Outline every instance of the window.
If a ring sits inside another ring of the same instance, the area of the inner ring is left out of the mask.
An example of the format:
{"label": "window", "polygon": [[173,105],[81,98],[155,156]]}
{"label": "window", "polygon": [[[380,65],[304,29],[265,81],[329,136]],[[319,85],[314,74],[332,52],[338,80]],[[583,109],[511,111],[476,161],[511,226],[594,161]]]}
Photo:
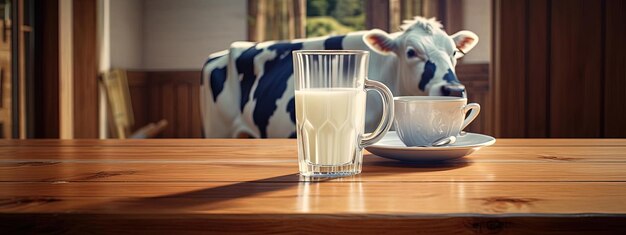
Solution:
{"label": "window", "polygon": [[306,3],[306,37],[313,37],[340,34],[346,34],[346,33],[365,29],[365,7],[364,0],[308,0]]}
{"label": "window", "polygon": [[450,16],[454,22],[461,18],[454,9],[460,9],[459,1],[450,2],[446,0],[248,0],[248,40],[255,41],[280,40],[341,34],[345,34],[349,32],[374,28],[378,28],[390,32],[398,31],[402,20],[411,19],[415,16],[420,15],[427,17],[437,17],[447,28],[451,25],[446,15]]}

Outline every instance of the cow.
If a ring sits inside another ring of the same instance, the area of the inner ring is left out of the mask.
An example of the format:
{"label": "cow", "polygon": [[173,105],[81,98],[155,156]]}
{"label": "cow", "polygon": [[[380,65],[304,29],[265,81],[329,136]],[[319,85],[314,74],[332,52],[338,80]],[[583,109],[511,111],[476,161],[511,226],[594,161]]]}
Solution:
{"label": "cow", "polygon": [[[345,35],[331,36],[285,41],[273,41],[257,43],[249,42],[233,42],[228,50],[211,54],[203,67],[201,81],[201,108],[204,136],[208,138],[235,138],[240,137],[263,138],[295,138],[295,110],[292,51],[299,50],[365,50],[370,52],[368,79],[379,81],[388,86],[394,96],[423,95],[464,95],[464,87],[457,78],[455,71],[457,60],[473,48],[478,42],[478,36],[472,32],[463,30],[449,36],[443,29],[441,24],[433,18],[416,17],[412,20],[404,21],[400,32],[390,34],[378,29],[349,33]],[[382,112],[382,105],[380,99],[369,91],[367,101],[365,131],[372,131],[377,125]]]}

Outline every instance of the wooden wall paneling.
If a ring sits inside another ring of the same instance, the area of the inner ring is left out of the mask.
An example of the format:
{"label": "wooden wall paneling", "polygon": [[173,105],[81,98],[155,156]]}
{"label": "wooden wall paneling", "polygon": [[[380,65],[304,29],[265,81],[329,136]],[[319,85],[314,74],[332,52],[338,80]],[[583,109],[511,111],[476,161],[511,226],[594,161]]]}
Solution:
{"label": "wooden wall paneling", "polygon": [[185,89],[179,89],[178,97],[180,97],[177,105],[185,107],[180,110],[180,114],[186,114],[183,116],[179,116],[179,123],[182,123],[177,128],[186,131],[181,132],[185,138],[200,138],[201,136],[200,132],[202,128],[201,119],[199,109],[199,94],[200,84],[199,79],[200,75],[200,71],[188,71],[184,72],[180,72],[174,76],[179,83],[184,84]]}
{"label": "wooden wall paneling", "polygon": [[496,137],[500,137],[500,120],[502,115],[500,113],[500,96],[501,90],[499,82],[495,75],[501,72],[500,63],[501,51],[500,53],[501,45],[501,37],[499,29],[502,17],[500,3],[501,0],[491,0],[492,7],[491,12],[491,36],[492,48],[490,58],[489,84],[491,88],[491,91],[488,98],[492,105],[492,119],[490,123],[492,130],[492,136]]}
{"label": "wooden wall paneling", "polygon": [[4,19],[0,19],[0,27],[2,30],[2,32],[0,32],[0,51],[5,51],[10,52],[11,48],[11,40],[12,36],[10,28],[10,21]]}
{"label": "wooden wall paneling", "polygon": [[[14,138],[27,139],[27,94],[26,92],[27,88],[25,64],[26,64],[25,46],[26,42],[25,39],[24,10],[24,1],[13,1],[13,14],[12,16],[13,20],[11,28],[15,30],[13,39],[13,48],[12,63],[14,65],[13,76],[17,76],[19,82],[14,84],[13,90],[14,94],[17,90],[17,97],[16,97],[18,104],[18,112],[19,121],[14,123],[19,130],[19,134]],[[17,6],[17,12],[15,12],[15,6]]]}
{"label": "wooden wall paneling", "polygon": [[74,117],[74,138],[98,138],[99,134],[99,101],[98,84],[97,41],[96,37],[97,23],[97,0],[73,0],[73,51]]}
{"label": "wooden wall paneling", "polygon": [[484,109],[488,106],[486,99],[487,87],[485,86],[485,82],[475,81],[477,82],[463,82],[466,84],[466,88],[471,88],[471,93],[468,94],[468,102],[472,103],[476,103],[480,104],[481,108],[481,112],[479,116],[465,129],[465,131],[477,133],[486,133],[485,128],[486,130],[485,123],[485,117],[484,119],[486,113]]}
{"label": "wooden wall paneling", "polygon": [[490,124],[493,117],[492,106],[489,95],[491,91],[489,81],[489,71],[490,67],[489,64],[458,64],[456,67],[456,72],[459,79],[465,86],[468,94],[468,102],[473,102],[481,104],[481,112],[477,118],[464,131],[489,134],[494,134]]}
{"label": "wooden wall paneling", "polygon": [[190,93],[191,115],[191,137],[194,138],[198,138],[202,137],[202,125],[200,107],[200,85],[198,84],[197,86],[192,84],[190,88]]}
{"label": "wooden wall paneling", "polygon": [[298,38],[305,38],[306,36],[306,1],[304,0],[295,0],[293,4],[294,5],[294,9],[295,29],[295,37]]}
{"label": "wooden wall paneling", "polygon": [[176,72],[172,72],[162,73],[166,86],[172,86],[168,84],[171,84],[176,87],[175,93],[176,99],[176,113],[177,111],[176,124],[172,126],[176,131],[173,137],[180,138],[197,138],[201,137],[201,132],[202,126],[199,108],[200,71],[180,71]]}
{"label": "wooden wall paneling", "polygon": [[257,3],[249,4],[250,7],[254,7],[254,9],[251,14],[254,14],[255,17],[254,26],[256,28],[254,31],[254,37],[252,41],[258,41],[256,42],[264,41],[262,40],[266,37],[265,34],[265,30],[264,30],[267,26],[268,22],[266,22],[265,11],[266,13],[266,6],[265,1],[268,1],[266,0],[251,0],[251,2],[255,2]]}
{"label": "wooden wall paneling", "polygon": [[247,19],[248,17],[247,26],[247,40],[250,41],[256,41],[257,35],[256,25],[259,24],[257,15],[258,16],[257,12],[258,8],[257,6],[258,4],[258,0],[248,0],[247,3]]}
{"label": "wooden wall paneling", "polygon": [[0,26],[4,29],[0,33],[0,105],[0,138],[12,138],[12,89],[11,56],[11,30],[7,29],[9,23],[4,20],[0,19]]}
{"label": "wooden wall paneling", "polygon": [[402,20],[400,10],[401,5],[400,0],[388,0],[388,23],[389,31],[387,32],[396,32],[401,31],[400,25],[402,24]]}
{"label": "wooden wall paneling", "polygon": [[405,0],[400,0],[400,8],[401,12],[400,13],[400,17],[402,20],[411,19],[416,15],[422,15],[422,11],[421,7],[422,7],[421,1]]}
{"label": "wooden wall paneling", "polygon": [[495,54],[493,62],[494,66],[493,76],[494,74],[496,118],[495,125],[495,135],[498,137],[524,137],[526,128],[525,119],[525,103],[524,96],[526,92],[526,63],[526,51],[523,45],[525,45],[526,26],[526,5],[524,1],[518,0],[513,1],[503,0],[495,0],[494,5],[494,36]]}
{"label": "wooden wall paneling", "polygon": [[377,28],[390,33],[390,30],[395,30],[390,28],[390,4],[389,0],[364,0],[365,2],[366,26],[366,28],[371,29]]}
{"label": "wooden wall paneling", "polygon": [[[0,138],[12,138],[12,92],[12,88],[11,59],[10,48],[5,50],[0,49]],[[10,44],[10,36],[4,43]]]}
{"label": "wooden wall paneling", "polygon": [[42,95],[35,95],[37,105],[35,109],[35,138],[59,138],[59,40],[59,4],[58,0],[48,0],[46,1],[38,1],[39,7],[35,8],[41,11],[41,14],[35,14],[38,19],[38,30],[36,38],[39,49],[35,49],[35,58],[37,64],[35,71],[35,84]]}
{"label": "wooden wall paneling", "polygon": [[247,0],[247,15],[248,19],[247,28],[248,41],[261,41],[276,40],[293,39],[306,37],[305,33],[306,9],[306,3],[304,0],[284,1],[262,0]]}
{"label": "wooden wall paneling", "polygon": [[[435,17],[441,20],[441,19],[445,19],[444,14],[445,16],[446,10],[445,6],[446,0],[422,0],[422,16],[428,18]],[[445,22],[441,22],[444,23],[445,26]]]}
{"label": "wooden wall paneling", "polygon": [[164,137],[170,137],[175,136],[176,133],[175,126],[178,122],[177,121],[176,108],[177,100],[175,96],[175,91],[176,87],[172,84],[167,85],[162,83],[164,81],[157,81],[159,88],[160,86],[162,101],[161,116],[167,120],[170,124],[164,129],[163,134]]}
{"label": "wooden wall paneling", "polygon": [[274,40],[278,39],[279,27],[279,21],[277,16],[279,15],[279,10],[277,5],[281,3],[277,1],[265,0],[259,0],[259,4],[264,4],[259,9],[257,13],[258,15],[262,15],[265,19],[264,20],[266,24],[264,28],[257,27],[257,32],[264,32],[264,36],[256,39],[260,42],[263,41],[268,41],[274,39]]}
{"label": "wooden wall paneling", "polygon": [[626,2],[622,0],[606,0],[604,20],[605,27],[604,38],[605,43],[604,68],[604,75],[605,79],[604,84],[604,133],[605,137],[626,137],[626,43],[626,31],[624,27],[624,15],[626,12]]}
{"label": "wooden wall paneling", "polygon": [[[151,80],[145,85],[148,87],[149,93],[147,96],[148,100],[145,105],[147,106],[147,112],[148,110],[147,116],[148,122],[155,122],[162,118],[164,118],[162,109],[163,103],[162,90],[158,83]],[[163,136],[163,132],[158,135],[159,137]],[[166,121],[171,122],[171,119]],[[172,124],[167,124],[170,125]]]}
{"label": "wooden wall paneling", "polygon": [[134,131],[150,123],[148,119],[148,115],[149,115],[146,103],[147,103],[148,87],[142,86],[143,87],[138,87],[132,88],[135,90],[130,91],[131,93],[140,94],[135,96],[131,98],[131,103],[133,110],[137,109],[138,110],[142,110],[137,112],[133,111],[134,117],[134,123],[131,129]]}
{"label": "wooden wall paneling", "polygon": [[525,63],[527,72],[525,96],[526,104],[526,130],[525,137],[538,138],[543,138],[548,137],[549,103],[548,89],[550,81],[549,72],[549,61],[550,55],[549,44],[550,21],[549,14],[549,8],[550,2],[543,0],[528,0],[526,29],[527,31],[525,47],[527,51],[527,55]]}
{"label": "wooden wall paneling", "polygon": [[40,128],[41,132],[37,137],[48,138],[59,138],[59,49],[59,0],[51,0],[49,1],[42,1],[44,13],[41,30],[43,45],[41,49],[43,56],[43,68],[41,76],[43,87],[43,115],[39,115],[45,117]]}
{"label": "wooden wall paneling", "polygon": [[157,122],[163,119],[168,120],[168,127],[157,137],[168,138],[200,138],[202,126],[199,107],[199,83],[200,71],[130,71],[128,74],[129,83],[133,108],[135,115],[135,129],[142,127],[151,122]]}
{"label": "wooden wall paneling", "polygon": [[462,30],[463,26],[463,0],[445,0],[446,9],[445,10],[445,30],[451,34]]}
{"label": "wooden wall paneling", "polygon": [[176,95],[176,115],[177,113],[175,128],[176,126],[176,136],[190,136],[190,129],[189,125],[191,121],[189,118],[191,117],[191,113],[189,95],[190,90],[188,83],[175,83],[176,91],[175,89]]}
{"label": "wooden wall paneling", "polygon": [[286,1],[282,6],[284,11],[286,11],[286,14],[281,14],[282,22],[284,26],[286,20],[287,24],[288,33],[287,31],[288,38],[286,39],[295,39],[296,37],[296,31],[301,31],[298,29],[296,29],[295,24],[295,18],[294,14],[295,12],[294,1]]}
{"label": "wooden wall paneling", "polygon": [[127,71],[127,77],[131,98],[132,110],[133,108],[134,122],[131,132],[136,130],[146,125],[152,121],[149,118],[149,102],[150,87],[148,86],[148,82],[146,78],[146,72]]}
{"label": "wooden wall paneling", "polygon": [[445,30],[449,33],[453,33],[458,31],[463,28],[463,0],[422,0],[422,13],[419,15],[429,18],[434,17],[441,21],[443,25]]}
{"label": "wooden wall paneling", "polygon": [[10,55],[11,77],[11,100],[12,102],[10,115],[12,120],[11,135],[12,138],[20,138],[20,133],[22,129],[21,119],[22,109],[21,97],[22,89],[22,79],[20,79],[21,66],[20,58],[23,54],[21,48],[22,37],[20,16],[22,12],[21,9],[22,3],[20,2],[15,3],[10,5],[11,17],[10,27],[6,30],[11,30],[11,51]]}
{"label": "wooden wall paneling", "polygon": [[603,77],[602,54],[603,43],[602,38],[602,11],[600,2],[593,0],[553,0],[551,11],[551,59],[550,69],[551,73],[550,94],[550,137],[601,137],[602,101],[601,85]]}

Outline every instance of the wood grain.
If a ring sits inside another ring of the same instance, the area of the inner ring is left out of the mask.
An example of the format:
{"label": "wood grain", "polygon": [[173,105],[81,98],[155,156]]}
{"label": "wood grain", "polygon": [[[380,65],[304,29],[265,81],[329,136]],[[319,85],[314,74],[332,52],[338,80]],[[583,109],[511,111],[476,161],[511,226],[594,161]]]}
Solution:
{"label": "wood grain", "polygon": [[[480,182],[474,183],[460,182],[403,182],[399,183],[379,182],[287,182],[258,180],[241,182],[188,182],[148,184],[143,182],[71,183],[48,184],[44,183],[21,184],[17,183],[0,183],[1,209],[3,213],[11,212],[30,213],[54,213],[62,209],[84,214],[136,214],[183,214],[192,213],[221,215],[244,214],[295,214],[358,215],[377,214],[384,217],[393,216],[415,218],[427,216],[458,216],[462,214],[489,215],[562,215],[562,217],[574,217],[578,214],[622,214],[626,209],[626,205],[616,202],[626,197],[626,182],[612,183],[575,183]],[[287,175],[273,178],[291,177]]]}
{"label": "wood grain", "polygon": [[248,20],[247,23],[247,40],[252,42],[257,41],[257,34],[256,25],[260,23],[260,19],[261,17],[258,13],[257,15],[258,9],[258,0],[247,0],[247,17],[250,19],[254,19],[252,20]]}
{"label": "wood grain", "polygon": [[74,135],[74,79],[73,68],[74,64],[73,52],[74,48],[73,43],[73,0],[60,0],[59,2],[59,93],[59,138],[64,139],[72,139]]}
{"label": "wood grain", "polygon": [[524,47],[525,43],[525,35],[527,35],[525,24],[526,5],[524,1],[514,1],[498,0],[494,2],[496,19],[494,24],[496,35],[494,54],[496,52],[494,64],[495,93],[496,111],[496,136],[509,137],[516,138],[525,136],[526,123],[525,118],[526,107],[524,98],[526,93],[526,62],[525,58],[527,52]]}
{"label": "wood grain", "polygon": [[[173,160],[136,161],[128,160],[109,161],[102,163],[95,163],[91,161],[76,161],[72,162],[44,161],[1,162],[0,182],[125,182],[176,182],[249,181],[261,178],[270,178],[289,173],[297,174],[297,163],[295,154],[291,160],[272,161],[256,160],[239,160],[206,161],[200,160],[184,162]],[[390,160],[384,160],[368,157],[363,168],[364,173],[344,180],[359,182],[381,181],[386,182],[404,181],[409,182],[444,182],[448,181],[463,182],[488,182],[495,178],[499,181],[546,182],[566,182],[611,181],[626,182],[626,176],[622,173],[626,163],[612,161],[600,162],[570,163],[566,160],[545,161],[541,163],[525,161],[492,162],[486,161],[453,162],[442,165],[414,164],[399,164]],[[299,177],[280,178],[283,181],[297,181]],[[553,167],[561,169],[556,172]]]}
{"label": "wood grain", "polygon": [[[243,144],[247,147],[286,145],[291,145],[295,146],[295,139],[271,139],[270,141],[263,139],[159,139],[143,140],[137,139],[117,140],[111,139],[105,140],[83,139],[60,140],[54,139],[32,139],[27,141],[21,140],[8,139],[0,141],[0,146],[4,149],[8,147],[23,148],[39,147],[43,148],[56,147],[76,147],[79,149],[92,147],[96,148],[105,147],[129,147],[125,150],[131,150],[137,148],[150,148],[159,146],[164,147],[201,147],[224,146],[239,146]],[[523,139],[499,138],[496,143],[487,149],[491,149],[501,147],[522,147],[531,148],[544,146],[563,147],[578,147],[583,148],[596,146],[609,147],[626,146],[626,142],[622,139],[599,139],[551,138],[547,140],[543,139]]]}
{"label": "wood grain", "polygon": [[625,52],[623,23],[626,15],[622,14],[626,9],[621,1],[605,0],[601,1],[585,0],[566,1],[562,0],[541,1],[537,0],[516,0],[504,1],[496,0],[494,4],[494,68],[496,112],[496,137],[557,137],[561,138],[616,137],[626,137],[626,125],[623,121],[626,117],[626,105],[623,101],[626,97],[623,91],[626,87],[624,80],[626,63],[623,56]]}
{"label": "wood grain", "polygon": [[464,131],[494,135],[494,131],[491,124],[493,117],[493,105],[490,99],[491,92],[493,92],[489,84],[489,64],[458,64],[456,67],[456,73],[460,80],[465,85],[468,97],[468,102],[475,102],[481,104],[481,113]]}
{"label": "wood grain", "polygon": [[[164,119],[177,125],[176,119],[177,121],[177,111],[176,113],[177,98],[174,94],[176,90],[176,86],[169,87],[162,87],[161,90],[162,100],[161,98],[162,104],[162,115]],[[176,129],[172,128],[167,128],[163,130],[163,135],[168,136],[175,136]]]}
{"label": "wood grain", "polygon": [[59,67],[59,0],[50,0],[48,1],[40,1],[40,12],[35,13],[37,20],[36,24],[40,27],[41,33],[35,33],[36,41],[36,47],[40,47],[41,50],[34,49],[35,69],[34,76],[41,79],[34,84],[41,95],[34,95],[35,101],[34,116],[35,120],[34,135],[35,138],[59,138],[59,112],[60,108],[59,103],[59,76],[60,72]]}
{"label": "wood grain", "polygon": [[612,0],[606,0],[606,13],[604,17],[605,28],[604,37],[605,43],[604,66],[605,71],[604,78],[604,133],[606,137],[626,137],[626,101],[626,76],[626,46],[624,43],[626,40],[626,31],[623,24],[624,20],[624,12],[626,12],[626,4],[624,1]]}
{"label": "wood grain", "polygon": [[[183,136],[190,133],[191,128],[189,124],[191,123],[190,119],[191,115],[191,106],[193,106],[190,99],[191,89],[191,85],[184,83],[182,84],[178,84],[176,88],[176,92],[178,95],[176,98],[177,105],[175,105],[177,109],[176,126],[177,126],[175,135],[179,136]],[[200,101],[196,101],[195,103]]]}
{"label": "wood grain", "polygon": [[386,0],[365,0],[365,13],[366,17],[365,21],[366,28],[371,29],[377,28],[387,32],[393,32],[398,29],[390,28],[391,24],[392,17],[390,15],[391,11],[390,10],[390,1]]}
{"label": "wood grain", "polygon": [[526,35],[526,46],[527,51],[526,64],[527,76],[525,81],[526,91],[525,95],[526,99],[526,111],[525,118],[526,124],[525,137],[538,138],[544,138],[549,137],[548,133],[549,123],[549,97],[548,92],[550,79],[549,74],[550,53],[549,44],[550,40],[549,35],[550,30],[549,17],[549,1],[539,0],[529,0],[527,3],[527,16],[528,21],[526,26],[528,31]]}
{"label": "wood grain", "polygon": [[131,231],[150,233],[271,233],[297,232],[412,233],[416,232],[468,234],[485,233],[569,233],[583,231],[596,234],[620,233],[626,229],[626,170],[626,139],[499,139],[495,145],[485,148],[466,158],[439,164],[408,164],[381,158],[366,152],[363,173],[350,177],[304,182],[297,174],[296,139],[223,139],[191,140],[154,139],[150,140],[0,140],[0,226],[4,232],[15,233],[127,233]]}
{"label": "wood grain", "polygon": [[602,102],[601,98],[602,70],[602,13],[601,5],[598,1],[582,0],[567,1],[561,0],[553,0],[552,4],[559,7],[552,7],[551,38],[551,71],[550,98],[551,102],[550,129],[550,137],[601,137],[601,112]]}
{"label": "wood grain", "polygon": [[73,124],[74,138],[97,138],[99,135],[99,97],[98,86],[97,37],[97,4],[96,0],[72,0],[73,27],[73,66]]}
{"label": "wood grain", "polygon": [[200,71],[128,71],[128,75],[129,87],[135,115],[135,127],[141,127],[153,122],[157,122],[162,119],[168,120],[168,125],[164,131],[157,137],[166,138],[200,138],[202,128],[199,99],[200,75]]}
{"label": "wood grain", "polygon": [[26,40],[25,42],[24,25],[24,1],[18,1],[12,6],[12,23],[11,27],[12,35],[12,62],[11,60],[13,78],[12,91],[15,104],[12,114],[14,115],[13,128],[13,138],[27,138],[26,131],[27,127],[26,92],[26,74],[25,67],[26,63],[25,48]]}
{"label": "wood grain", "polygon": [[464,29],[463,24],[463,1],[459,0],[445,0],[445,18],[444,22],[446,31],[451,33],[453,32],[457,32]]}
{"label": "wood grain", "polygon": [[[54,233],[64,233],[83,234],[87,233],[114,234],[133,232],[155,234],[254,234],[281,234],[285,233],[306,234],[335,234],[339,232],[358,234],[414,234],[418,233],[431,234],[540,234],[544,233],[555,234],[574,234],[582,231],[592,234],[620,234],[626,231],[623,218],[606,215],[584,215],[564,218],[558,217],[548,219],[523,215],[511,217],[492,216],[474,217],[468,215],[456,217],[448,216],[422,216],[417,219],[405,216],[393,216],[359,217],[347,215],[278,215],[274,214],[214,215],[199,214],[197,215],[181,214],[127,214],[112,216],[97,214],[78,215],[74,214],[39,214],[17,213],[8,215],[0,215],[0,224],[7,232]],[[242,226],[242,219],[247,222]]]}
{"label": "wood grain", "polygon": [[195,138],[202,137],[203,126],[202,121],[202,117],[200,109],[201,108],[200,101],[200,90],[199,85],[195,85],[194,83],[191,83],[188,91],[190,96],[189,99],[189,107],[191,110],[190,116],[191,121],[189,123],[190,127],[190,136]]}
{"label": "wood grain", "polygon": [[[4,139],[7,138],[12,138],[12,130],[13,126],[12,113],[12,88],[13,90],[12,82],[11,49],[11,30],[3,30],[2,34],[2,38],[0,38],[0,138]],[[0,25],[5,25],[10,24],[0,19]]]}

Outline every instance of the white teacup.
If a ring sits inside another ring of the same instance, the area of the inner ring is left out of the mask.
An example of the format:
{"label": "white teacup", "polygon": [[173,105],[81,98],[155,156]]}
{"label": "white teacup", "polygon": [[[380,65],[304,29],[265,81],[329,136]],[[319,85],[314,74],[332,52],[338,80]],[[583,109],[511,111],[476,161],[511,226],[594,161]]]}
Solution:
{"label": "white teacup", "polygon": [[[437,96],[402,96],[394,98],[395,114],[394,122],[396,130],[403,143],[410,147],[415,146],[431,146],[432,143],[442,138],[452,136],[456,136],[477,117],[480,111],[480,105],[476,103],[467,104],[467,99],[459,97]],[[469,111],[469,117],[464,118]]]}

